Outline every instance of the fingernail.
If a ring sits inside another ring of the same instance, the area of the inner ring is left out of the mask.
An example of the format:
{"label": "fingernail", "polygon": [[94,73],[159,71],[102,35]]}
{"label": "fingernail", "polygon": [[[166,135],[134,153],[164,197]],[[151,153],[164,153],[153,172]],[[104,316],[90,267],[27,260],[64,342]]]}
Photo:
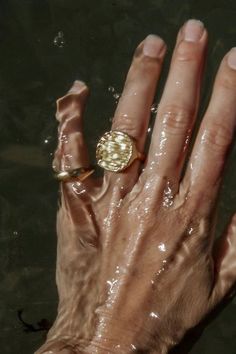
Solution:
{"label": "fingernail", "polygon": [[228,63],[229,67],[235,70],[236,70],[236,47],[235,47],[231,49],[228,56]]}
{"label": "fingernail", "polygon": [[148,35],[144,41],[143,50],[143,54],[150,57],[154,58],[158,58],[162,53],[165,46],[165,44],[163,40],[158,36],[154,35],[150,34],[152,35]]}
{"label": "fingernail", "polygon": [[199,20],[192,19],[187,21],[184,27],[184,38],[186,41],[195,42],[199,41],[201,38],[204,31],[204,24]]}

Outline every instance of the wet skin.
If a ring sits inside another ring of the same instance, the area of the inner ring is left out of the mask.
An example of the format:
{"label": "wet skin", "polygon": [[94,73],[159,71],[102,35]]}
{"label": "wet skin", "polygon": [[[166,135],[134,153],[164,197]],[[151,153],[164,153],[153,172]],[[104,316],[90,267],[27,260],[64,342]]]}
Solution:
{"label": "wet skin", "polygon": [[[184,175],[183,168],[194,123],[198,110],[199,96],[207,42],[207,31],[199,21],[189,21],[179,31],[165,88],[160,102],[147,158],[143,166],[137,160],[122,173],[113,173],[105,171],[103,179],[96,179],[91,176],[82,182],[61,183],[61,202],[57,217],[58,244],[56,278],[59,297],[58,316],[48,335],[46,343],[35,353],[55,354],[88,353],[129,353],[133,352],[166,353],[181,340],[187,330],[199,323],[222,299],[231,294],[236,282],[236,216],[234,215],[227,229],[215,246],[216,204],[228,151],[234,136],[236,117],[236,49],[232,49],[223,59],[216,76],[211,98],[196,138]],[[139,151],[143,151],[150,117],[150,111],[166,50],[163,40],[151,34],[137,48],[113,119],[112,128],[126,132],[135,139]],[[54,161],[54,169],[65,170],[90,165],[82,130],[82,116],[88,90],[84,83],[76,81],[69,92],[57,102],[57,118],[59,122],[59,142]]]}

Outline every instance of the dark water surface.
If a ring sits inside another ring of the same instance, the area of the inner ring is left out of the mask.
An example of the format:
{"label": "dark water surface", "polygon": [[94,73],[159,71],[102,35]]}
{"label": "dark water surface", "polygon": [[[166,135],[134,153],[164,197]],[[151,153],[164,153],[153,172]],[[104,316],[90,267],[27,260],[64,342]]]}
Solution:
{"label": "dark water surface", "polygon": [[[208,0],[189,1],[185,0],[149,0],[143,1],[123,0],[0,0],[0,185],[0,342],[2,354],[24,354],[31,353],[44,341],[45,331],[28,331],[18,319],[18,311],[23,309],[22,317],[26,322],[34,325],[34,329],[38,328],[37,322],[43,319],[52,322],[56,313],[57,299],[54,277],[56,252],[55,216],[57,205],[57,185],[51,176],[51,161],[56,142],[55,99],[65,93],[75,79],[81,79],[87,82],[91,90],[91,95],[86,115],[86,133],[93,159],[96,140],[109,126],[115,103],[114,93],[120,93],[135,45],[150,33],[157,33],[165,39],[169,47],[164,73],[166,74],[171,51],[178,28],[187,19],[192,17],[201,19],[209,29],[210,37],[208,63],[205,83],[203,91],[202,112],[206,106],[214,74],[221,58],[231,46],[236,46],[236,2],[227,0],[212,1]],[[192,350],[190,354],[236,354],[236,300],[233,300],[206,329]],[[236,180],[235,147],[228,166],[220,203],[220,221],[218,229],[222,229],[236,205],[235,179]],[[114,87],[116,91],[108,90],[110,86]]]}

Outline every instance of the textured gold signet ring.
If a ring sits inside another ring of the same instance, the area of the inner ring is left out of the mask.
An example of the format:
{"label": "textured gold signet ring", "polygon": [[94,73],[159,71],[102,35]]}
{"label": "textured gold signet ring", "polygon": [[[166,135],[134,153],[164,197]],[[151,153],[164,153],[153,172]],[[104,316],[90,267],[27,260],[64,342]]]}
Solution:
{"label": "textured gold signet ring", "polygon": [[105,132],[98,142],[96,152],[96,156],[98,165],[106,170],[114,172],[120,172],[124,170],[133,163],[134,160],[138,159],[143,161],[146,156],[138,151],[135,144],[135,140],[126,133],[117,130],[113,130],[108,132]]}
{"label": "textured gold signet ring", "polygon": [[59,171],[55,173],[55,178],[60,181],[65,182],[69,182],[78,181],[82,182],[94,172],[94,168],[92,167],[84,168],[86,167],[82,167],[74,169],[73,169],[66,171]]}

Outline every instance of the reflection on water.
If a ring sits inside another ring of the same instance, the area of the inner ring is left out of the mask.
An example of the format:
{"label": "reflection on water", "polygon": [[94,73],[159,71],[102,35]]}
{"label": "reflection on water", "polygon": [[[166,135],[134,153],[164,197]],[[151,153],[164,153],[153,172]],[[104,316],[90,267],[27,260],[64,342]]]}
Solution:
{"label": "reflection on water", "polygon": [[[9,0],[0,2],[0,129],[1,133],[0,148],[1,169],[0,174],[0,223],[0,270],[1,274],[0,291],[0,324],[2,329],[0,333],[1,351],[5,354],[17,353],[22,354],[31,353],[42,341],[46,331],[25,332],[23,323],[19,319],[19,310],[24,309],[22,316],[25,323],[35,326],[44,318],[51,323],[55,315],[57,303],[54,277],[55,265],[55,219],[57,204],[57,185],[52,177],[51,166],[52,155],[56,142],[55,99],[63,95],[75,79],[81,79],[87,82],[91,90],[90,102],[86,114],[85,127],[93,160],[97,138],[111,126],[109,117],[113,117],[114,108],[119,97],[134,48],[147,34],[156,33],[165,39],[169,47],[164,73],[166,74],[171,51],[178,27],[189,17],[199,18],[205,23],[210,32],[209,56],[201,112],[205,109],[209,97],[212,80],[220,59],[230,47],[235,46],[236,32],[235,20],[236,16],[236,2],[229,0],[198,0],[150,0],[137,2],[130,0],[100,0],[99,4],[94,0],[68,0],[21,1]],[[208,353],[221,354],[236,354],[236,323],[235,317],[236,299],[208,326],[190,354]],[[223,186],[220,204],[220,221],[218,227],[219,234],[236,204],[235,182],[236,178],[236,165],[232,152],[227,175]],[[163,79],[154,102],[159,102]],[[157,106],[153,105],[150,131]]]}
{"label": "reflection on water", "polygon": [[54,45],[60,48],[63,48],[66,42],[65,43],[64,33],[61,31],[60,30],[56,36],[53,41]]}

